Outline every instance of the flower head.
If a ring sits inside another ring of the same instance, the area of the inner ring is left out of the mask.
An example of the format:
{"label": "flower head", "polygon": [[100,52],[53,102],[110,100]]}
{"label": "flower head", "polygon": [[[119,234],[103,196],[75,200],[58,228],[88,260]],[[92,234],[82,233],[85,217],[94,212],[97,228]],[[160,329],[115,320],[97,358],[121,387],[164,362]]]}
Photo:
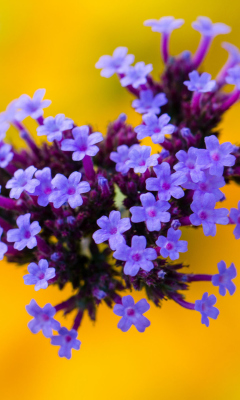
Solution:
{"label": "flower head", "polygon": [[179,230],[175,230],[171,227],[170,229],[169,227],[167,234],[167,238],[163,236],[159,236],[158,240],[156,242],[157,245],[161,248],[160,253],[163,257],[167,259],[168,255],[171,260],[175,260],[179,258],[179,252],[186,252],[187,250],[187,241],[179,240],[181,236],[182,232]]}
{"label": "flower head", "polygon": [[135,304],[132,296],[128,295],[122,298],[122,304],[116,304],[113,309],[113,312],[117,315],[122,317],[118,323],[118,328],[125,332],[129,330],[133,324],[139,332],[145,332],[146,327],[150,326],[150,321],[144,316],[142,314],[149,310],[150,307],[146,300],[147,299],[142,299]]}
{"label": "flower head", "polygon": [[27,247],[30,249],[34,248],[37,244],[37,241],[35,237],[41,230],[40,224],[36,221],[35,221],[30,224],[31,213],[27,213],[27,214],[19,216],[16,221],[16,223],[18,227],[18,229],[10,229],[7,233],[7,241],[10,242],[15,242],[14,244],[14,248],[20,251]]}
{"label": "flower head", "polygon": [[80,182],[82,174],[76,171],[67,178],[63,174],[58,174],[52,179],[52,183],[54,190],[49,196],[49,201],[53,203],[54,207],[57,208],[61,207],[64,203],[68,202],[71,208],[75,208],[83,204],[83,200],[80,193],[85,193],[90,191],[90,186],[88,182],[84,181],[85,182]]}
{"label": "flower head", "polygon": [[126,145],[122,145],[117,147],[117,152],[111,152],[110,157],[110,159],[116,163],[116,171],[118,172],[122,172],[120,173],[125,174],[129,171],[130,167],[125,163],[129,160],[129,147]]}
{"label": "flower head", "polygon": [[97,244],[102,243],[107,240],[109,240],[109,245],[112,250],[115,250],[119,244],[126,242],[122,234],[131,228],[130,218],[125,218],[121,219],[121,215],[119,211],[111,211],[108,218],[107,216],[103,216],[97,220],[98,227],[102,228],[93,233],[93,239]]}
{"label": "flower head", "polygon": [[[7,252],[8,248],[6,244],[0,241],[0,260],[2,260],[4,256],[5,253]],[[3,229],[0,225],[0,240],[2,235],[3,232]]]}
{"label": "flower head", "polygon": [[159,231],[161,228],[161,222],[169,222],[170,218],[170,213],[166,211],[170,208],[170,204],[168,202],[159,200],[157,201],[152,193],[140,194],[140,199],[143,207],[136,206],[130,207],[130,211],[132,214],[131,220],[135,223],[141,222],[145,221],[149,231]]}
{"label": "flower head", "polygon": [[80,126],[82,127],[77,127],[72,130],[72,134],[75,139],[66,139],[62,141],[61,148],[64,151],[73,151],[72,158],[75,161],[79,161],[83,159],[86,155],[91,156],[95,156],[100,149],[94,144],[101,142],[104,138],[100,132],[96,132],[89,135],[89,126]]}
{"label": "flower head", "polygon": [[25,118],[29,116],[34,119],[37,119],[43,115],[43,108],[47,107],[51,104],[51,100],[43,100],[46,90],[44,89],[38,89],[34,94],[32,100],[27,94],[23,95],[19,98],[17,102],[17,107],[21,109],[16,114],[16,120],[21,121],[25,119]]}
{"label": "flower head", "polygon": [[233,295],[236,289],[235,285],[234,284],[231,280],[236,277],[237,273],[236,269],[234,264],[232,263],[229,268],[226,267],[226,263],[224,261],[220,261],[218,264],[218,268],[219,274],[217,274],[213,275],[212,280],[212,284],[215,286],[219,286],[219,291],[220,295],[225,296],[226,294],[226,288],[230,294],[231,295]]}
{"label": "flower head", "polygon": [[113,253],[113,257],[117,259],[117,260],[126,261],[124,268],[124,272],[126,275],[135,276],[138,272],[140,268],[147,272],[148,272],[154,268],[152,261],[157,258],[157,254],[155,249],[151,248],[146,248],[147,242],[145,236],[133,236],[132,238],[131,247],[130,247],[123,243],[117,246],[117,250]]}
{"label": "flower head", "polygon": [[217,319],[217,318],[219,314],[219,310],[215,307],[213,307],[217,300],[215,296],[213,295],[209,295],[209,297],[207,292],[206,291],[203,295],[201,300],[196,300],[195,303],[195,310],[200,312],[202,317],[201,318],[201,323],[207,325],[205,326],[209,327],[209,319],[207,318]]}
{"label": "flower head", "polygon": [[24,282],[26,285],[30,285],[34,284],[35,286],[35,290],[37,291],[42,288],[42,289],[46,289],[48,286],[48,280],[49,280],[55,277],[55,268],[50,268],[49,269],[47,260],[43,259],[41,259],[38,264],[34,263],[30,263],[28,266],[28,270],[29,274],[23,276]]}
{"label": "flower head", "polygon": [[160,155],[156,154],[150,156],[151,151],[151,147],[149,146],[142,146],[137,144],[132,146],[129,150],[129,160],[126,161],[126,166],[130,167],[128,168],[133,168],[135,173],[144,173],[147,169],[148,167],[157,165],[159,156]]}
{"label": "flower head", "polygon": [[200,16],[199,18],[198,16],[197,21],[196,21],[192,23],[192,27],[199,32],[204,36],[210,37],[214,37],[220,34],[226,34],[230,32],[231,30],[232,29],[223,23],[212,23],[212,22],[208,17]]}
{"label": "flower head", "polygon": [[127,54],[128,50],[126,47],[119,47],[114,50],[113,55],[113,56],[106,55],[101,57],[100,57],[99,61],[95,64],[96,68],[98,68],[102,69],[101,74],[101,76],[108,78],[112,76],[115,73],[120,73],[126,70],[129,66],[131,64],[134,62],[134,55],[130,54]]}
{"label": "flower head", "polygon": [[19,198],[24,190],[30,193],[34,193],[36,186],[38,186],[40,182],[36,179],[32,178],[34,174],[37,169],[33,166],[29,166],[25,171],[21,169],[19,169],[14,173],[14,177],[7,182],[6,187],[7,189],[11,188],[10,194],[10,198],[12,198],[19,199]]}
{"label": "flower head", "polygon": [[32,299],[29,305],[25,306],[28,313],[29,314],[35,318],[29,322],[28,326],[32,333],[36,334],[37,333],[41,330],[42,330],[44,336],[48,338],[52,337],[52,330],[54,330],[58,331],[60,327],[60,323],[57,321],[53,319],[53,317],[56,313],[56,311],[54,307],[53,308],[51,304],[46,304],[43,308],[39,307],[35,300],[33,299]]}
{"label": "flower head", "polygon": [[143,120],[145,124],[146,125],[140,125],[135,128],[135,132],[139,135],[137,136],[139,140],[144,138],[150,136],[154,144],[162,143],[164,142],[165,136],[173,133],[175,129],[175,125],[169,124],[169,122],[171,118],[166,114],[161,115],[159,118],[155,115],[151,113],[150,113],[143,115]]}
{"label": "flower head", "polygon": [[81,342],[77,339],[77,335],[78,335],[77,331],[73,329],[69,330],[66,329],[68,328],[63,327],[58,331],[59,335],[57,336],[53,336],[51,339],[51,344],[53,345],[60,346],[59,352],[58,353],[60,357],[65,357],[68,359],[72,358],[71,357],[71,350],[72,348],[78,350],[80,349]]}
{"label": "flower head", "polygon": [[182,19],[175,19],[175,18],[171,16],[166,16],[168,17],[163,17],[158,20],[154,19],[146,20],[144,23],[145,26],[150,26],[152,29],[152,31],[157,32],[169,34],[170,33],[174,30],[179,28],[184,24],[184,20]]}
{"label": "flower head", "polygon": [[161,107],[167,104],[167,99],[165,93],[160,93],[154,96],[152,90],[142,90],[139,95],[140,99],[135,99],[132,103],[133,109],[134,107],[137,113],[143,114],[147,113],[160,114],[161,110],[160,106]]}
{"label": "flower head", "polygon": [[65,114],[57,114],[55,118],[50,116],[50,117],[45,118],[42,125],[37,128],[37,132],[38,136],[47,135],[47,139],[51,142],[55,140],[60,141],[62,138],[62,132],[66,131],[67,130],[72,129],[73,125],[73,121],[69,118],[65,118]]}
{"label": "flower head", "polygon": [[124,72],[125,76],[124,77],[120,79],[121,84],[123,87],[131,85],[135,88],[137,88],[141,85],[145,84],[147,81],[147,76],[152,70],[153,69],[152,64],[145,65],[145,63],[143,62],[139,62],[132,66],[128,67]]}
{"label": "flower head", "polygon": [[189,91],[195,91],[199,93],[211,92],[215,90],[216,86],[216,82],[215,80],[211,80],[211,76],[210,74],[205,72],[200,75],[199,74],[196,70],[189,73],[189,81],[185,81],[183,82],[187,87]]}

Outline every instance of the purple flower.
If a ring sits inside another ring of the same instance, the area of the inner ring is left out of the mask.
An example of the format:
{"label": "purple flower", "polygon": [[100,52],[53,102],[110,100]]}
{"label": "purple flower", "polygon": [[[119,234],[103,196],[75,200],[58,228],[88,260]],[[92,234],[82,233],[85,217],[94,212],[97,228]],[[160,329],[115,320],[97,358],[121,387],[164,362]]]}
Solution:
{"label": "purple flower", "polygon": [[42,289],[46,289],[48,286],[48,280],[49,280],[55,277],[55,268],[48,268],[48,264],[47,260],[43,259],[41,259],[38,265],[35,263],[30,263],[28,266],[28,270],[29,274],[23,276],[24,282],[26,285],[30,285],[35,284],[35,290],[37,291],[42,288]]}
{"label": "purple flower", "polygon": [[[6,244],[0,241],[0,260],[2,260],[4,256],[5,253],[7,252],[8,248]],[[3,229],[0,225],[0,240],[1,238],[1,237],[3,233]]]}
{"label": "purple flower", "polygon": [[229,215],[231,220],[236,224],[236,228],[235,226],[233,233],[235,237],[235,239],[239,239],[240,237],[240,200],[238,203],[238,209],[232,208],[230,211],[230,215]]}
{"label": "purple flower", "polygon": [[228,210],[224,208],[218,209],[214,209],[216,202],[215,195],[207,193],[195,199],[190,206],[193,212],[189,217],[191,222],[194,226],[198,226],[202,224],[205,236],[216,236],[216,223],[220,224],[227,225],[229,221],[228,216]]}
{"label": "purple flower", "polygon": [[117,250],[113,253],[113,257],[117,259],[117,260],[126,261],[124,268],[124,272],[126,275],[135,276],[138,272],[140,268],[147,272],[148,272],[154,268],[153,263],[149,260],[153,260],[157,258],[157,254],[155,249],[151,248],[146,248],[147,242],[145,236],[133,236],[132,238],[131,247],[130,247],[123,243],[118,245]]}
{"label": "purple flower", "polygon": [[132,103],[133,109],[134,107],[137,113],[143,114],[147,113],[160,114],[161,109],[160,107],[168,103],[165,93],[160,93],[155,96],[153,94],[152,90],[143,90],[139,92],[140,99],[135,99]]}
{"label": "purple flower", "polygon": [[129,149],[129,159],[130,160],[126,161],[126,166],[133,168],[135,173],[143,173],[151,166],[155,166],[159,163],[158,162],[159,155],[157,154],[150,156],[151,151],[151,147],[149,146],[143,146],[136,144]]}
{"label": "purple flower", "polygon": [[220,201],[223,197],[223,193],[218,189],[225,186],[225,181],[223,177],[222,176],[218,176],[210,175],[207,169],[203,174],[202,178],[196,183],[189,181],[186,182],[182,184],[183,187],[187,189],[191,189],[195,191],[194,192],[193,200],[201,195],[205,194],[206,193],[212,193],[214,196],[216,201]]}
{"label": "purple flower", "polygon": [[184,190],[178,186],[186,181],[186,175],[180,171],[175,173],[171,174],[170,166],[167,162],[163,162],[163,163],[153,168],[157,176],[156,178],[148,178],[146,181],[146,189],[152,191],[158,191],[158,196],[159,200],[168,201],[172,197],[178,199],[184,196]]}
{"label": "purple flower", "polygon": [[152,193],[148,193],[140,195],[140,199],[143,207],[135,206],[131,207],[129,211],[133,214],[131,218],[132,222],[136,223],[145,221],[149,231],[159,231],[161,228],[161,222],[170,222],[170,213],[165,211],[170,208],[170,204],[168,202],[159,200],[157,201]]}
{"label": "purple flower", "polygon": [[130,218],[125,218],[121,219],[121,215],[119,211],[111,211],[108,218],[107,216],[103,216],[97,220],[98,227],[102,228],[93,233],[93,237],[94,241],[98,244],[102,243],[107,240],[109,240],[109,245],[112,250],[115,250],[119,244],[126,242],[122,234],[131,228]]}
{"label": "purple flower", "polygon": [[10,198],[19,199],[19,198],[24,190],[32,194],[34,193],[35,189],[40,183],[37,179],[32,179],[32,178],[34,174],[37,169],[33,166],[29,166],[25,171],[21,169],[19,169],[14,173],[14,177],[7,182],[6,187],[7,189],[11,188],[11,190],[9,196]]}
{"label": "purple flower", "polygon": [[135,304],[132,296],[128,295],[122,298],[122,305],[118,304],[114,305],[113,312],[118,316],[122,317],[118,323],[118,328],[125,332],[129,330],[133,324],[139,332],[144,332],[146,328],[150,326],[150,321],[144,316],[142,314],[149,310],[150,306],[147,302],[146,299],[142,299]]}
{"label": "purple flower", "polygon": [[[0,113],[0,121],[1,123],[5,123],[9,122],[11,123],[16,119],[16,115],[18,107],[18,99],[14,100],[9,104],[4,112]],[[9,128],[9,124],[8,127],[6,130]],[[6,125],[5,126],[6,128]]]}
{"label": "purple flower", "polygon": [[192,180],[193,182],[197,182],[204,177],[204,173],[205,172],[201,171],[201,166],[196,164],[198,149],[194,148],[195,147],[190,147],[188,151],[188,152],[181,150],[176,153],[176,157],[179,161],[178,163],[173,166],[173,167],[176,171],[180,171],[184,173],[188,179],[188,180]]}
{"label": "purple flower", "polygon": [[227,42],[223,42],[222,45],[223,48],[228,51],[230,60],[231,60],[231,65],[234,65],[239,63],[240,61],[240,50],[236,46],[232,44]]}
{"label": "purple flower", "polygon": [[99,300],[100,300],[104,299],[107,295],[105,291],[104,293],[104,291],[97,288],[94,288],[93,292],[93,296]]}
{"label": "purple flower", "polygon": [[156,242],[157,246],[158,246],[162,249],[160,249],[160,254],[165,258],[169,257],[171,260],[175,260],[179,258],[179,252],[186,252],[187,250],[187,245],[188,245],[187,241],[179,240],[181,236],[182,232],[179,230],[175,230],[171,227],[170,229],[169,227],[167,234],[167,238],[163,236],[159,236],[159,237]]}
{"label": "purple flower", "polygon": [[90,191],[90,186],[88,182],[84,181],[85,182],[80,182],[82,174],[76,171],[67,178],[61,174],[57,174],[52,180],[52,184],[55,189],[49,196],[49,201],[53,203],[54,207],[57,208],[61,207],[64,203],[68,202],[71,208],[75,208],[83,204],[83,200],[80,194]]}
{"label": "purple flower", "polygon": [[209,295],[209,297],[207,292],[206,291],[203,295],[201,300],[196,300],[195,303],[195,310],[200,312],[202,317],[201,318],[201,323],[206,325],[208,328],[209,324],[209,319],[207,318],[217,319],[217,318],[219,314],[219,310],[215,307],[213,307],[217,300],[215,296],[213,295]]}
{"label": "purple flower", "polygon": [[145,65],[145,63],[143,62],[139,62],[132,66],[128,67],[124,72],[125,76],[124,77],[120,79],[121,85],[124,87],[131,85],[135,88],[137,88],[141,85],[145,84],[147,81],[146,77],[152,70],[153,69],[152,64]]}
{"label": "purple flower", "polygon": [[43,170],[39,170],[35,173],[35,177],[37,178],[40,183],[35,189],[33,195],[38,196],[38,200],[37,201],[39,205],[44,207],[48,205],[49,203],[49,196],[53,191],[52,179],[51,174],[51,170],[49,167],[45,167]]}
{"label": "purple flower", "polygon": [[128,66],[134,62],[134,55],[131,54],[127,55],[128,49],[125,47],[119,47],[114,50],[113,55],[113,56],[106,55],[102,56],[96,64],[95,67],[101,69],[102,67],[101,76],[108,78],[110,77],[115,73],[120,73],[124,71],[128,68]]}
{"label": "purple flower", "polygon": [[37,333],[41,330],[42,330],[44,336],[48,338],[52,337],[52,330],[54,330],[58,331],[60,327],[60,323],[57,321],[53,319],[53,317],[56,313],[55,309],[50,303],[46,304],[43,308],[39,307],[35,300],[33,299],[32,299],[29,305],[26,306],[26,311],[27,309],[28,314],[34,317],[34,319],[29,322],[28,326],[32,333],[36,334]]}
{"label": "purple flower", "polygon": [[135,128],[135,132],[138,134],[137,137],[139,140],[150,136],[153,142],[153,143],[157,144],[159,143],[163,143],[165,138],[165,135],[173,133],[175,129],[175,125],[169,124],[170,118],[168,114],[164,114],[159,117],[159,119],[156,115],[149,113],[145,115],[144,114],[143,119],[145,125],[140,125]]}
{"label": "purple flower", "polygon": [[146,20],[144,23],[145,26],[149,26],[151,27],[153,32],[157,32],[169,34],[170,33],[174,30],[179,28],[184,24],[184,20],[182,19],[175,19],[174,17],[170,16],[165,16],[167,17],[163,17],[158,20],[154,19]]}
{"label": "purple flower", "polygon": [[199,71],[193,71],[189,73],[189,81],[185,81],[183,82],[187,87],[189,91],[195,91],[199,93],[211,92],[215,90],[216,86],[216,82],[215,80],[211,80],[211,76],[210,74],[205,72],[201,74],[201,77],[198,72]]}
{"label": "purple flower", "polygon": [[[7,130],[9,129],[10,125],[6,122],[2,121],[4,122],[1,122],[1,117],[0,118],[0,141],[1,141],[5,138]],[[1,116],[1,113],[0,115]]]}
{"label": "purple flower", "polygon": [[77,339],[76,339],[78,334],[76,330],[72,329],[68,331],[65,327],[63,327],[58,331],[59,335],[57,336],[53,336],[51,339],[51,344],[54,345],[60,346],[59,352],[58,353],[60,357],[65,357],[68,359],[72,358],[71,357],[71,350],[72,348],[78,350],[80,349],[81,342]]}
{"label": "purple flower", "polygon": [[201,16],[197,18],[197,21],[192,22],[192,27],[199,32],[204,36],[210,37],[214,37],[220,34],[226,34],[230,32],[231,28],[226,25],[222,23],[212,23],[212,21],[207,17],[205,17]]}
{"label": "purple flower", "polygon": [[218,265],[218,268],[219,274],[217,274],[213,275],[212,280],[212,284],[215,286],[219,286],[219,294],[225,297],[226,293],[226,288],[231,295],[233,295],[236,289],[236,287],[232,281],[231,280],[237,276],[237,272],[234,264],[232,263],[229,268],[226,267],[226,263],[224,261],[220,261],[217,265]]}
{"label": "purple flower", "polygon": [[227,74],[228,74],[226,78],[226,82],[229,84],[236,85],[237,89],[240,90],[240,66],[238,65],[236,66],[228,69]]}
{"label": "purple flower", "polygon": [[158,278],[163,279],[164,279],[164,278],[166,274],[166,272],[162,270],[160,270],[157,275],[158,275]]}
{"label": "purple flower", "polygon": [[2,143],[0,143],[0,168],[5,168],[9,163],[12,159],[13,157],[13,153],[11,151],[12,147],[8,144]]}
{"label": "purple flower", "polygon": [[50,116],[50,117],[45,118],[42,125],[37,128],[37,132],[38,136],[47,135],[47,137],[48,141],[52,142],[55,140],[60,141],[62,138],[62,132],[73,128],[73,122],[70,118],[65,118],[65,114],[57,114],[55,118]]}
{"label": "purple flower", "polygon": [[223,174],[224,166],[233,166],[235,163],[235,156],[229,154],[235,150],[234,146],[230,142],[226,142],[220,145],[216,136],[214,135],[205,138],[206,149],[199,149],[198,151],[197,164],[204,168],[208,168],[211,175],[221,176]]}
{"label": "purple flower", "polygon": [[45,94],[46,90],[44,89],[38,89],[34,94],[32,99],[27,95],[25,94],[21,96],[20,97],[17,102],[17,105],[21,110],[17,112],[16,116],[16,120],[21,121],[25,119],[25,118],[29,116],[34,119],[37,119],[43,115],[43,108],[47,107],[51,104],[51,100],[42,100]]}
{"label": "purple flower", "polygon": [[15,242],[14,244],[14,248],[20,251],[24,249],[26,246],[30,249],[34,248],[37,244],[37,241],[35,237],[41,230],[40,224],[36,221],[35,221],[30,224],[30,219],[31,215],[32,214],[28,213],[27,214],[19,216],[16,221],[16,223],[19,229],[10,229],[7,233],[7,241],[10,242]]}
{"label": "purple flower", "polygon": [[75,161],[79,161],[83,159],[86,155],[91,156],[95,156],[99,150],[99,149],[95,144],[103,140],[103,136],[100,132],[96,132],[89,135],[89,126],[80,126],[82,127],[77,127],[72,130],[72,134],[75,139],[66,139],[62,141],[61,148],[64,151],[73,151],[72,158]]}
{"label": "purple flower", "polygon": [[122,145],[117,147],[117,152],[111,152],[110,157],[111,160],[116,163],[116,171],[118,172],[122,172],[120,173],[125,174],[129,171],[130,167],[125,163],[129,160],[129,147],[126,145]]}

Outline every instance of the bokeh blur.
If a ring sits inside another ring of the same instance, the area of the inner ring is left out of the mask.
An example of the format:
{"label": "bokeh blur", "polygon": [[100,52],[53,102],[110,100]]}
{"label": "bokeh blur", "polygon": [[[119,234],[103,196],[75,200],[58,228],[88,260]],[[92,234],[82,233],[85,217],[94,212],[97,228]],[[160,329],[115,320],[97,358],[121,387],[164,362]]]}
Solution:
{"label": "bokeh blur", "polygon": [[[124,333],[117,329],[118,317],[104,305],[100,306],[96,324],[84,317],[79,333],[82,346],[79,352],[74,351],[71,361],[58,358],[57,351],[41,333],[34,335],[29,331],[27,324],[30,318],[24,307],[34,297],[41,307],[48,302],[54,305],[68,297],[71,292],[70,287],[62,292],[53,287],[35,293],[33,286],[25,286],[22,277],[26,272],[26,267],[20,267],[0,261],[0,276],[1,325],[0,334],[0,399],[5,400],[19,399],[28,400],[82,399],[127,400],[193,400],[238,400],[240,396],[240,278],[236,277],[237,292],[232,296],[221,297],[211,283],[193,283],[185,299],[195,301],[206,291],[217,296],[220,315],[217,321],[211,320],[209,329],[200,324],[200,313],[183,309],[173,302],[164,302],[161,310],[153,305],[146,315],[151,321],[151,325],[144,334],[139,334],[133,326],[129,332]],[[216,22],[223,22],[233,27],[230,34],[216,38],[204,64],[205,70],[215,76],[227,58],[227,52],[220,46],[224,39],[240,47],[240,27],[239,23],[240,5],[239,0],[203,0],[196,2],[185,0],[150,0],[146,1],[128,0],[91,0],[87,2],[80,0],[0,0],[0,110],[4,110],[9,102],[24,93],[32,95],[37,88],[47,88],[46,98],[52,100],[52,105],[45,111],[45,116],[63,113],[80,125],[91,123],[95,129],[105,133],[107,124],[123,112],[128,115],[128,121],[134,125],[140,124],[140,117],[131,108],[132,96],[121,87],[116,77],[108,79],[102,78],[94,66],[101,55],[111,54],[117,46],[127,46],[138,60],[153,64],[155,78],[164,69],[159,52],[160,35],[143,26],[143,20],[169,15],[185,19],[185,25],[173,33],[171,39],[171,52],[174,56],[187,49],[194,52],[201,36],[191,29],[191,23],[198,15],[206,15]],[[228,265],[232,262],[240,269],[239,242],[233,236],[233,227],[218,227],[216,237],[205,238],[201,230],[183,229],[183,239],[188,240],[189,252],[180,258],[189,264],[189,271],[197,273],[217,273],[217,262],[223,259]],[[221,141],[239,142],[239,120],[240,104],[228,112],[221,126]],[[240,187],[232,185],[224,189],[227,198],[225,207],[236,207],[240,194]],[[12,129],[9,134],[9,141],[21,146],[17,133]],[[30,120],[25,120],[32,132],[36,132],[36,124]],[[59,320],[70,329],[72,317]],[[136,293],[135,299],[143,297],[145,293]]]}

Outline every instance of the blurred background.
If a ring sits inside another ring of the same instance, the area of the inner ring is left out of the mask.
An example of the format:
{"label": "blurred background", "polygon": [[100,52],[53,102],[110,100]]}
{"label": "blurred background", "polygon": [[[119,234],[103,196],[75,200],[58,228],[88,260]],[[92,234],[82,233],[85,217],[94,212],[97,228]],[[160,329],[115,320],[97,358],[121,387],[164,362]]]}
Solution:
{"label": "blurred background", "polygon": [[[79,334],[82,345],[80,352],[74,351],[71,361],[58,358],[57,351],[41,333],[33,335],[26,326],[30,318],[24,307],[34,297],[41,307],[48,302],[54,305],[71,295],[71,287],[61,292],[54,288],[35,292],[32,286],[25,286],[22,277],[26,272],[26,267],[20,268],[1,260],[0,298],[1,304],[0,354],[0,397],[4,400],[73,399],[136,400],[175,399],[236,400],[240,398],[240,315],[239,311],[240,291],[240,278],[236,277],[237,292],[232,296],[220,297],[217,289],[209,283],[193,283],[185,298],[190,302],[199,299],[205,291],[215,294],[220,314],[217,321],[211,320],[209,329],[200,323],[200,314],[183,309],[173,302],[164,302],[162,310],[153,305],[146,315],[151,321],[151,325],[144,334],[138,333],[133,326],[126,334],[117,329],[118,317],[104,305],[100,306],[95,325],[85,316]],[[55,0],[30,1],[0,0],[0,111],[4,110],[9,102],[24,93],[32,95],[37,88],[46,88],[46,98],[52,100],[52,105],[45,111],[45,116],[63,113],[80,125],[91,123],[96,130],[105,133],[107,124],[123,112],[128,115],[128,121],[134,125],[139,124],[141,117],[131,109],[132,96],[123,89],[115,76],[109,79],[102,78],[94,66],[101,55],[111,54],[117,46],[127,46],[130,53],[135,54],[137,60],[153,64],[155,79],[163,69],[159,51],[160,35],[143,26],[144,20],[169,15],[185,19],[187,23],[180,29],[173,32],[171,39],[171,52],[174,56],[187,49],[194,52],[198,45],[200,34],[191,29],[191,23],[198,15],[206,15],[216,22],[223,22],[233,27],[230,34],[216,38],[204,64],[205,70],[215,76],[227,58],[227,52],[219,45],[226,40],[240,47],[239,1],[207,0],[192,2],[185,0],[150,0],[146,2],[134,0],[109,1]],[[180,260],[190,264],[189,271],[197,273],[217,273],[217,262],[224,259],[228,266],[232,262],[240,269],[239,241],[235,240],[231,227],[218,227],[216,237],[205,238],[201,230],[183,229],[182,239],[188,240],[189,252]],[[226,116],[221,125],[222,134],[221,141],[239,142],[239,119],[240,105],[236,105]],[[240,187],[230,185],[224,191],[227,197],[226,208],[236,207],[240,196]],[[18,135],[13,129],[9,134],[10,143],[21,145]],[[59,321],[70,329],[72,320],[71,315],[65,319],[60,316]],[[28,126],[35,134],[36,126],[34,122],[26,120]],[[143,297],[145,293],[136,293],[135,299]]]}

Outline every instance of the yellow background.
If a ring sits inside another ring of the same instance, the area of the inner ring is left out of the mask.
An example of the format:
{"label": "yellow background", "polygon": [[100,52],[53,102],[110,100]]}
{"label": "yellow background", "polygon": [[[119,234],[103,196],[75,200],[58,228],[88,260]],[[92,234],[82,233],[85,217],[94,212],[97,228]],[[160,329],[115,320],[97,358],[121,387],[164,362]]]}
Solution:
{"label": "yellow background", "polygon": [[[186,297],[190,302],[201,297],[204,290],[217,295],[220,315],[217,321],[211,320],[209,329],[200,324],[200,313],[185,310],[172,302],[164,302],[162,310],[153,305],[146,315],[151,321],[151,325],[144,334],[138,333],[133,326],[127,334],[117,329],[118,317],[105,306],[101,305],[95,325],[85,316],[79,332],[82,347],[79,352],[74,351],[71,361],[59,358],[55,347],[40,333],[34,336],[26,326],[30,318],[24,309],[33,296],[41,306],[50,301],[53,305],[67,298],[71,290],[60,292],[55,288],[35,292],[33,288],[24,285],[22,277],[26,271],[26,267],[20,268],[2,261],[0,265],[0,296],[1,312],[0,347],[0,398],[4,400],[21,399],[25,400],[73,399],[136,400],[175,399],[236,400],[240,398],[240,320],[239,307],[240,293],[239,276],[235,281],[238,287],[234,296],[220,297],[218,290],[209,283],[193,283]],[[4,110],[10,101],[24,93],[32,95],[37,88],[47,88],[47,98],[52,100],[52,105],[45,111],[45,116],[63,113],[80,125],[90,123],[104,134],[107,123],[115,118],[122,112],[127,112],[130,123],[140,124],[140,117],[131,110],[132,97],[120,85],[116,77],[109,79],[102,78],[94,66],[101,55],[110,54],[118,46],[127,46],[130,53],[136,54],[136,61],[153,62],[155,78],[163,67],[159,54],[160,35],[143,26],[143,20],[169,15],[185,19],[186,23],[183,28],[173,33],[170,46],[172,54],[177,54],[186,49],[194,51],[201,36],[190,28],[190,23],[199,15],[207,15],[215,22],[223,22],[232,26],[232,34],[216,38],[205,63],[205,70],[215,75],[226,60],[227,53],[219,45],[224,39],[240,47],[240,1],[206,0],[192,2],[185,0],[147,0],[95,1],[67,0],[0,0],[0,110]],[[183,238],[189,241],[189,251],[181,258],[190,264],[189,271],[199,273],[217,273],[217,262],[223,259],[229,264],[233,261],[240,268],[239,241],[235,241],[231,227],[218,227],[216,238],[205,238],[201,230],[183,229]],[[225,116],[222,126],[222,141],[239,142],[239,104]],[[228,197],[226,207],[236,207],[240,194],[240,188],[232,185],[224,190]],[[10,141],[20,144],[17,133],[11,129],[9,136]],[[73,320],[70,316],[61,322],[69,328]],[[33,132],[37,127],[35,122],[26,121]],[[136,299],[143,295],[136,294]]]}

